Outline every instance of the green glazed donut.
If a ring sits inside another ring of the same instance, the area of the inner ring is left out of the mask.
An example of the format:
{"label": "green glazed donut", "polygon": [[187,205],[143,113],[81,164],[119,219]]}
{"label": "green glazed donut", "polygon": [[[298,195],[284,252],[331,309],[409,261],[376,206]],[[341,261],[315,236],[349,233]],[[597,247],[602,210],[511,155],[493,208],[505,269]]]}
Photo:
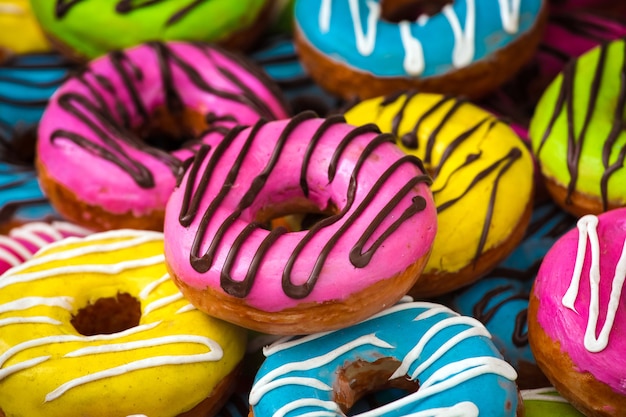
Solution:
{"label": "green glazed donut", "polygon": [[570,63],[545,91],[537,107],[531,123],[529,132],[534,153],[538,158],[547,187],[557,203],[566,210],[578,216],[586,214],[598,214],[613,208],[626,206],[626,170],[624,164],[626,153],[626,63],[625,59],[626,41],[622,38],[595,48]]}
{"label": "green glazed donut", "polygon": [[245,49],[254,41],[269,22],[268,17],[271,13],[274,0],[174,0],[31,0],[32,8],[44,31],[64,53],[78,59],[91,59],[113,50],[123,49],[150,41],[169,41],[173,40],[213,42],[232,48]]}
{"label": "green glazed donut", "polygon": [[525,417],[584,417],[584,415],[577,410],[552,387],[523,390],[521,392],[524,404]]}

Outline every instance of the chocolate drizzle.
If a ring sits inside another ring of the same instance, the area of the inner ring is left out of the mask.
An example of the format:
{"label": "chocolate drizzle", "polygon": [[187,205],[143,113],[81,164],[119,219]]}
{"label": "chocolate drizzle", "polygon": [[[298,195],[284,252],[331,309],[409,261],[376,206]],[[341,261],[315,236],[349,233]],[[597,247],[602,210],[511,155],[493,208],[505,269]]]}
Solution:
{"label": "chocolate drizzle", "polygon": [[[575,88],[579,62],[578,60],[570,62],[563,71],[562,76],[561,88],[558,94],[553,112],[537,147],[536,154],[539,156],[545,144],[552,135],[552,130],[560,117],[564,115],[567,125],[567,167],[570,175],[570,179],[567,185],[566,204],[572,204],[571,197],[576,188],[579,174],[582,150],[585,145],[591,122],[595,112],[603,80],[609,47],[611,43],[600,46],[599,54],[589,91],[589,101],[585,105],[586,110],[580,131],[576,133],[574,116]],[[609,210],[608,191],[608,185],[611,175],[623,167],[626,154],[626,148],[621,146],[615,160],[611,165],[610,158],[621,134],[625,127],[624,122],[624,113],[626,106],[626,53],[626,42],[620,41],[622,49],[622,65],[619,73],[620,85],[617,95],[614,115],[605,117],[612,122],[611,130],[603,142],[602,151],[602,162],[604,170],[600,180],[600,196],[602,203],[603,211]]]}
{"label": "chocolate drizzle", "polygon": [[[523,291],[515,292],[513,286],[508,285],[496,288],[486,293],[484,297],[474,306],[472,315],[481,322],[485,324],[492,320],[498,310],[504,306],[505,304],[514,300],[528,300],[529,294]],[[522,347],[528,345],[528,335],[526,329],[528,311],[527,308],[519,311],[516,317],[512,339],[513,343],[518,347]],[[496,304],[488,308],[488,304],[496,297],[504,294],[511,291],[511,294],[507,295],[503,299],[499,300]]]}
{"label": "chocolate drizzle", "polygon": [[[142,188],[151,188],[155,187],[153,175],[148,168],[139,161],[131,157],[125,150],[127,146],[138,150],[165,164],[176,176],[182,169],[182,162],[167,152],[148,145],[132,130],[138,123],[131,123],[131,114],[147,125],[149,121],[150,115],[139,89],[144,76],[142,69],[123,51],[114,51],[108,55],[117,75],[121,81],[121,86],[130,98],[133,110],[132,114],[120,100],[121,94],[114,94],[114,88],[110,79],[88,69],[75,76],[90,92],[89,96],[73,92],[67,92],[58,98],[59,106],[90,128],[100,143],[94,141],[73,131],[70,127],[57,130],[53,133],[50,140],[54,142],[61,139],[70,140],[88,152],[113,163],[133,178],[137,185]],[[185,109],[179,91],[177,91],[173,73],[173,66],[183,72],[189,81],[197,88],[207,93],[248,106],[268,118],[276,117],[269,107],[251,91],[249,87],[222,66],[213,54],[213,47],[200,44],[190,44],[200,51],[232,82],[241,89],[240,93],[222,90],[213,86],[202,76],[200,72],[165,44],[156,42],[147,44],[154,52],[161,77],[161,84],[167,112],[176,120],[180,120]],[[211,127],[213,131],[220,131],[220,123],[235,119],[234,115],[217,115],[212,112],[207,115],[207,119],[214,123]],[[101,98],[97,86],[111,93],[114,104],[110,106]],[[182,145],[188,147],[195,146],[196,142],[189,142]]]}
{"label": "chocolate drizzle", "polygon": [[[354,129],[341,139],[329,162],[327,175],[329,184],[333,182],[337,168],[345,150],[352,141],[366,133],[375,133],[374,137],[362,151],[353,169],[346,192],[346,202],[339,212],[323,219],[312,225],[287,258],[282,277],[282,288],[286,295],[295,299],[305,298],[313,290],[327,259],[339,240],[370,205],[371,201],[394,173],[405,164],[417,165],[423,171],[421,161],[415,157],[407,155],[399,159],[386,170],[369,190],[360,190],[366,195],[356,208],[352,208],[356,196],[358,175],[363,164],[374,154],[380,145],[394,142],[393,135],[383,134],[373,125],[366,125]],[[291,119],[280,134],[264,168],[251,182],[230,215],[226,217],[212,236],[207,236],[207,228],[216,211],[231,190],[238,173],[244,168],[243,161],[254,141],[260,140],[259,133],[266,122],[260,121],[247,131],[245,140],[238,154],[230,164],[230,169],[221,188],[203,213],[191,248],[190,263],[196,272],[205,273],[212,265],[218,249],[226,234],[245,209],[251,206],[273,171],[286,143],[293,139],[292,132],[301,124],[316,117],[313,112],[303,112]],[[349,252],[350,261],[357,268],[363,268],[368,265],[374,252],[393,234],[402,223],[425,208],[427,202],[420,196],[414,198],[412,204],[365,249],[366,244],[390,213],[418,183],[431,183],[428,175],[417,175],[399,189],[397,193],[377,214]],[[179,220],[182,226],[187,227],[199,214],[199,202],[205,195],[214,170],[226,151],[244,130],[235,129],[225,137],[210,154],[207,148],[201,148],[189,169]],[[277,239],[287,231],[282,228],[273,229],[265,237],[256,250],[243,280],[234,280],[230,273],[239,253],[251,234],[263,226],[252,221],[237,235],[229,251],[219,279],[225,292],[235,297],[244,298],[252,288],[262,261]],[[292,282],[292,270],[304,249],[318,232],[339,221],[343,221],[335,234],[328,239],[318,255],[306,281],[300,285]],[[331,126],[345,121],[338,116],[326,120],[320,124],[308,143],[300,174],[299,182],[303,197],[308,195],[307,173],[310,168],[312,154],[320,140]],[[205,253],[200,253],[200,247],[207,237],[211,241]]]}

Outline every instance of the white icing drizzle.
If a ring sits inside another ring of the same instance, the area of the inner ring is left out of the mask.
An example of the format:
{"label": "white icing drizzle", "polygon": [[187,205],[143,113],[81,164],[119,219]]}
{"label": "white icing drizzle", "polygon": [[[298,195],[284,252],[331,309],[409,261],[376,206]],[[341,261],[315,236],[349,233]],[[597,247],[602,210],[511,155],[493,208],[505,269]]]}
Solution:
{"label": "white icing drizzle", "polygon": [[0,305],[0,314],[9,312],[26,310],[31,308],[40,306],[59,307],[68,310],[72,309],[73,298],[64,296],[54,297],[46,297],[30,296],[14,300]]}
{"label": "white icing drizzle", "polygon": [[156,310],[178,301],[184,299],[182,293],[177,293],[170,296],[164,297],[160,299],[154,301],[145,306],[144,313],[146,315]]}
{"label": "white icing drizzle", "polygon": [[317,411],[309,413],[305,413],[299,414],[299,416],[320,417],[335,417],[344,415],[339,407],[335,402],[309,398],[307,399],[299,399],[287,404],[274,412],[273,417],[283,417],[290,412],[299,408],[310,407],[319,407],[324,408],[329,411]]}
{"label": "white icing drizzle", "polygon": [[59,325],[62,323],[59,321],[46,316],[34,316],[32,317],[13,317],[4,319],[0,319],[0,327],[16,324],[42,324]]}
{"label": "white icing drizzle", "polygon": [[568,401],[561,396],[555,388],[551,387],[544,387],[546,388],[529,389],[525,390],[521,390],[521,395],[524,401],[542,401],[551,402],[568,403]]}
{"label": "white icing drizzle", "polygon": [[575,302],[578,297],[583,265],[587,254],[587,240],[591,249],[591,262],[589,274],[590,292],[588,319],[584,337],[584,346],[590,352],[599,352],[607,347],[619,305],[622,291],[626,277],[626,240],[623,244],[621,255],[615,267],[615,272],[613,277],[610,297],[607,307],[605,321],[597,337],[597,324],[599,316],[600,257],[599,239],[597,232],[598,218],[594,215],[587,215],[580,218],[577,224],[579,236],[576,259],[570,284],[562,299],[562,305],[576,312]]}
{"label": "white icing drizzle", "polygon": [[147,285],[140,291],[139,296],[140,299],[144,300],[159,286],[164,283],[168,282],[170,279],[170,275],[167,273],[160,278],[154,281]]}
{"label": "white icing drizzle", "polygon": [[19,363],[0,369],[0,381],[4,379],[14,373],[33,367],[50,359],[50,356],[41,356],[43,357],[38,357],[23,361]]}
{"label": "white icing drizzle", "polygon": [[477,406],[470,402],[460,402],[451,407],[437,408],[409,414],[403,417],[479,417],[479,410]]}
{"label": "white icing drizzle", "polygon": [[181,314],[192,311],[197,310],[196,307],[191,304],[187,304],[176,311],[175,314]]}
{"label": "white icing drizzle", "polygon": [[[475,0],[466,0],[466,15],[464,29],[460,24],[459,19],[452,5],[445,5],[441,12],[449,22],[455,41],[452,53],[452,63],[455,68],[461,68],[470,64],[474,58],[476,39],[476,25]],[[363,30],[359,5],[359,0],[349,0],[349,7],[354,30],[357,52],[363,56],[369,56],[373,51],[376,45],[377,26],[381,16],[380,0],[367,0],[367,30]],[[421,15],[415,22],[403,21],[397,24],[405,55],[403,62],[404,69],[407,74],[415,76],[420,75],[424,70],[426,64],[422,44],[412,33],[411,28],[414,23],[424,27],[430,19],[425,15]],[[510,34],[518,33],[521,0],[498,0],[502,25],[503,29]],[[318,17],[319,26],[321,34],[327,34],[330,30],[332,15],[332,0],[322,0]]]}

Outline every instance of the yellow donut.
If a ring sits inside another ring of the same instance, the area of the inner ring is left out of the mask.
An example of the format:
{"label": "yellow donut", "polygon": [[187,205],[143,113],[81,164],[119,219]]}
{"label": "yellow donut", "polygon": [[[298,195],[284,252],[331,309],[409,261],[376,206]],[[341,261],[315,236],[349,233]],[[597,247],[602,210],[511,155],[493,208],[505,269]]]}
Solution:
{"label": "yellow donut", "polygon": [[51,50],[51,46],[43,33],[37,20],[32,12],[29,0],[0,0],[0,48],[8,49],[14,53],[21,54],[37,52],[45,52]]}
{"label": "yellow donut", "polygon": [[420,93],[402,93],[391,97],[370,99],[357,104],[344,115],[348,123],[359,125],[374,122],[382,131],[396,134],[398,145],[406,152],[421,158],[434,180],[431,187],[438,213],[438,230],[429,261],[421,277],[410,292],[413,297],[437,296],[470,283],[481,277],[509,254],[522,238],[529,221],[532,208],[533,180],[533,163],[528,149],[510,127],[487,112],[467,102],[443,95]]}
{"label": "yellow donut", "polygon": [[[122,230],[95,234],[84,239],[70,238],[47,246],[29,261],[10,270],[0,278],[0,414],[9,417],[63,417],[74,416],[109,417],[138,415],[172,417],[192,409],[213,410],[226,400],[244,354],[246,334],[244,330],[208,316],[193,308],[183,297],[169,278],[164,262],[162,233]],[[85,334],[84,318],[95,317],[111,323],[101,326],[88,320],[91,336]],[[135,307],[137,317],[133,317],[133,302]]]}

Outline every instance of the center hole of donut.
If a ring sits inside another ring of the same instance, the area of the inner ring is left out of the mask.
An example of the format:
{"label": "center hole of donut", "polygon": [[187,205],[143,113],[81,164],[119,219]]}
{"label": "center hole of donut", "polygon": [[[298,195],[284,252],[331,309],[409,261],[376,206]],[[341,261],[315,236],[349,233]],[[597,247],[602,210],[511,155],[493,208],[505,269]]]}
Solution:
{"label": "center hole of donut", "polygon": [[334,387],[334,400],[346,415],[351,415],[379,407],[419,390],[419,382],[404,377],[389,379],[390,377],[401,364],[398,360],[390,358],[381,358],[374,362],[356,361],[340,369]]}
{"label": "center hole of donut", "polygon": [[336,206],[330,201],[326,208],[321,209],[311,202],[305,199],[297,199],[280,203],[276,203],[259,211],[256,216],[256,221],[260,223],[265,229],[272,230],[279,227],[283,227],[289,231],[293,232],[311,229],[316,223],[333,215],[339,212]]}
{"label": "center hole of donut", "polygon": [[197,138],[202,132],[208,128],[208,123],[202,115],[190,109],[185,109],[175,112],[170,111],[164,108],[157,108],[145,125],[140,126],[136,133],[141,137],[146,144],[152,147],[168,152],[175,151],[184,147]]}
{"label": "center hole of donut", "polygon": [[399,0],[387,1],[383,0],[381,4],[381,15],[384,20],[391,22],[398,23],[402,21],[416,21],[421,15],[432,16],[440,12],[446,4],[451,4],[454,0]]}
{"label": "center hole of donut", "polygon": [[101,334],[110,334],[117,333],[138,326],[141,315],[141,309],[140,302],[134,297],[126,293],[119,293],[116,297],[100,298],[93,303],[82,308],[72,317],[71,322],[74,327],[81,335],[90,336]]}

